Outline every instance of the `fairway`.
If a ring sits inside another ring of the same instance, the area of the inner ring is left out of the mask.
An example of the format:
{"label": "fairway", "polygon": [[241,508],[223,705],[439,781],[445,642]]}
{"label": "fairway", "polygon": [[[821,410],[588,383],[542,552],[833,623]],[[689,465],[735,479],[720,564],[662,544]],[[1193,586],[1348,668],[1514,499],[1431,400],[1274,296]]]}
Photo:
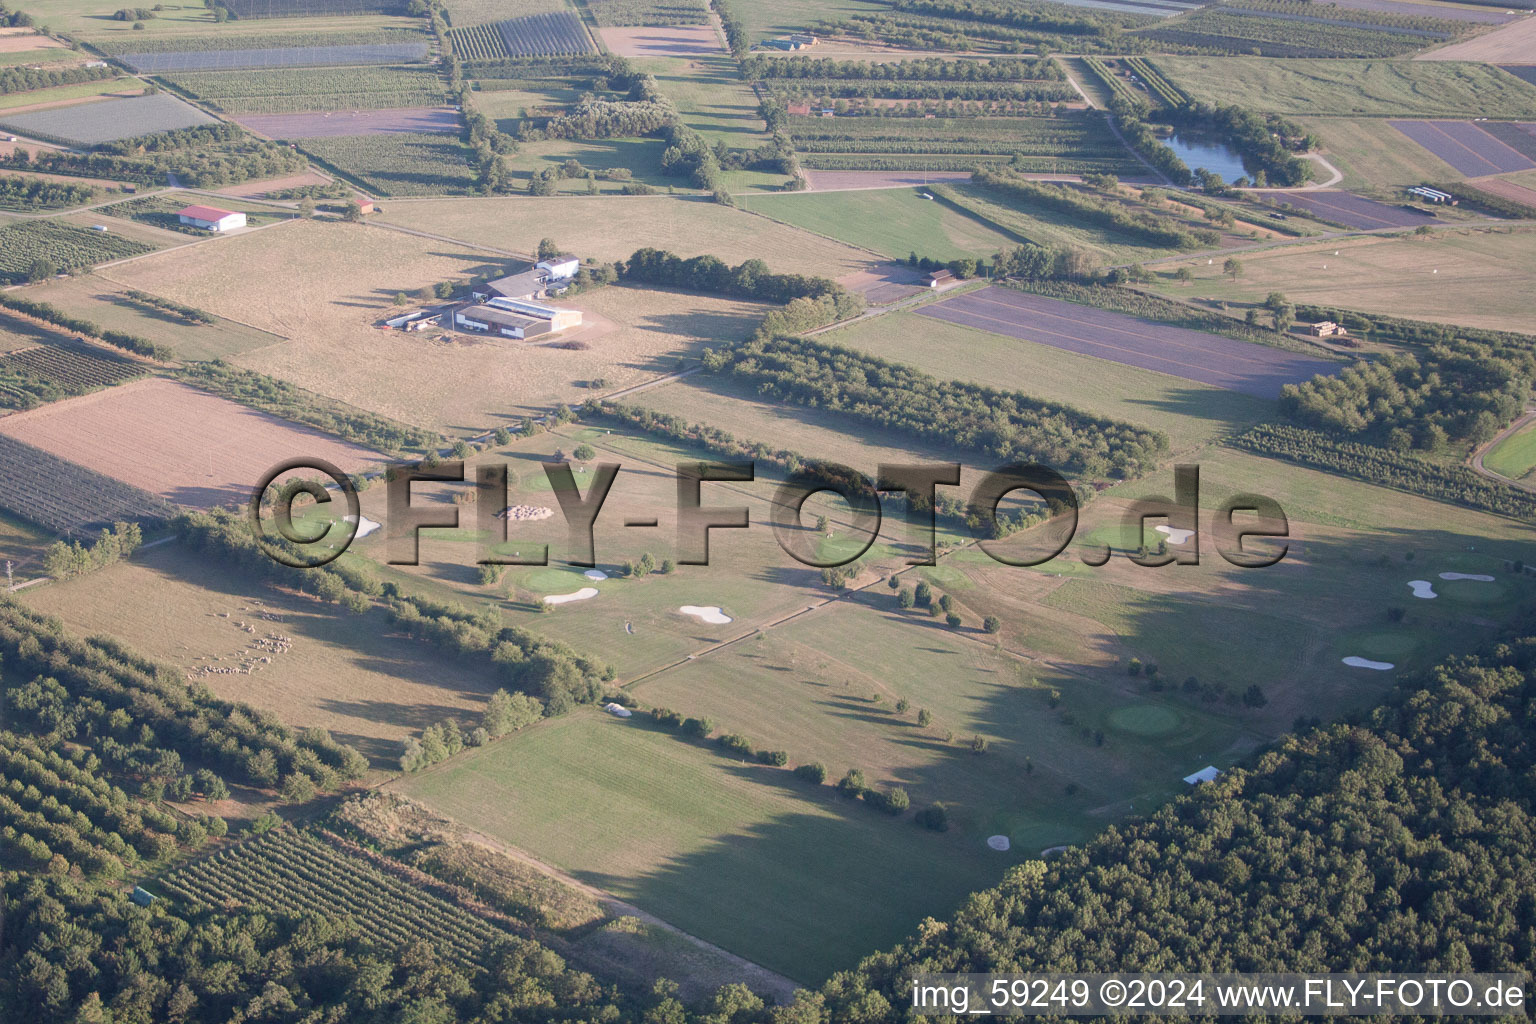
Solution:
{"label": "fairway", "polygon": [[[657,914],[682,929],[805,983],[817,983],[875,943],[890,944],[910,933],[924,915],[946,915],[969,890],[996,880],[1016,858],[917,828],[796,782],[783,770],[745,764],[647,727],[639,717],[624,722],[585,709],[525,730],[506,741],[464,755],[443,768],[394,783],[392,788]],[[802,870],[815,863],[814,881]]]}
{"label": "fairway", "polygon": [[1486,468],[1507,478],[1519,480],[1530,474],[1536,466],[1536,423],[1531,423],[1500,441],[1485,453],[1483,461]]}
{"label": "fairway", "polygon": [[967,257],[986,258],[1023,240],[938,201],[921,199],[922,189],[898,188],[750,197],[743,201],[746,210],[894,258],[903,259],[913,252],[939,261]]}
{"label": "fairway", "polygon": [[1182,720],[1178,714],[1167,707],[1156,705],[1134,705],[1115,709],[1108,716],[1108,723],[1117,730],[1139,736],[1154,737],[1169,734],[1178,729]]}

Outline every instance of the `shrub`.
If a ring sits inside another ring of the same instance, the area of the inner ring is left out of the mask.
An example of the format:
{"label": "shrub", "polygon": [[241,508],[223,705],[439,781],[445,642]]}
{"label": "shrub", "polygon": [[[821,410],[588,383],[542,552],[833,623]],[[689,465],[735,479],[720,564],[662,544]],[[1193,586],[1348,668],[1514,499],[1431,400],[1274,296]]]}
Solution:
{"label": "shrub", "polygon": [[756,752],[756,757],[758,761],[764,764],[778,767],[782,767],[787,764],[788,756],[786,751],[780,750],[760,750]]}
{"label": "shrub", "polygon": [[928,807],[919,810],[914,817],[915,822],[925,828],[939,832],[948,831],[949,825],[947,810],[942,803],[936,803]]}
{"label": "shrub", "polygon": [[866,789],[865,777],[860,769],[852,768],[838,781],[836,788],[844,796],[857,797],[863,794]]}
{"label": "shrub", "polygon": [[828,773],[825,765],[819,762],[814,762],[797,766],[792,773],[797,777],[808,781],[814,784],[819,785],[825,782]]}
{"label": "shrub", "polygon": [[681,724],[681,731],[686,735],[701,738],[706,738],[715,730],[715,723],[707,718],[695,718],[691,717],[684,720]]}
{"label": "shrub", "polygon": [[991,634],[996,634],[1000,632],[1002,625],[1000,618],[994,615],[985,617],[983,627],[986,633]]}
{"label": "shrub", "polygon": [[716,742],[723,748],[746,757],[753,757],[754,751],[752,743],[743,735],[732,733],[728,733],[717,737]]}
{"label": "shrub", "polygon": [[864,793],[864,799],[881,810],[894,816],[902,814],[910,806],[910,798],[904,789],[900,787],[894,787],[887,791],[878,791],[866,789]]}

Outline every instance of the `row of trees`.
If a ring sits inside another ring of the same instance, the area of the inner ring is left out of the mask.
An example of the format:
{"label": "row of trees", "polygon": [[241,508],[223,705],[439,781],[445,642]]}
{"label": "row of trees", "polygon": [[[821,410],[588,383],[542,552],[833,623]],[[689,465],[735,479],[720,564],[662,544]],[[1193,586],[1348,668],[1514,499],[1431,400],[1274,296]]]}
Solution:
{"label": "row of trees", "polygon": [[1094,225],[1131,237],[1148,245],[1179,249],[1210,248],[1220,243],[1220,233],[1210,229],[1193,229],[1172,217],[1147,211],[1136,211],[1109,197],[1069,186],[1033,181],[1002,169],[978,168],[972,175],[973,183],[985,186],[1026,204],[1069,215],[1074,223]]}
{"label": "row of trees", "polygon": [[117,69],[107,66],[98,67],[76,66],[55,69],[51,68],[12,68],[0,69],[0,94],[26,92],[50,87],[81,83],[115,77],[118,73]]}
{"label": "row of trees", "polygon": [[1134,477],[1149,469],[1168,451],[1168,439],[1161,433],[1085,413],[1061,404],[975,384],[945,382],[913,368],[808,338],[780,335],[754,339],[724,352],[707,351],[703,363],[710,372],[730,374],[752,385],[758,392],[789,403],[825,409],[960,450],[970,450],[998,462],[1037,462],[1089,478]]}
{"label": "row of trees", "polygon": [[648,247],[637,250],[624,264],[621,275],[625,281],[755,299],[768,302],[787,303],[798,298],[837,297],[847,293],[845,288],[828,278],[808,275],[773,273],[762,259],[750,259],[733,267],[713,255],[683,258],[669,252]]}
{"label": "row of trees", "polygon": [[56,150],[39,150],[34,157],[27,149],[18,148],[0,158],[0,167],[18,170],[122,180],[148,186],[164,184],[168,174],[174,174],[183,185],[200,189],[299,173],[306,165],[303,157],[289,147],[259,140],[223,125],[169,132],[176,144],[162,144],[155,136],[102,146],[97,152],[79,153]]}
{"label": "row of trees", "polygon": [[49,576],[61,580],[85,574],[115,563],[130,556],[142,542],[142,531],[137,523],[117,522],[110,528],[102,528],[96,540],[87,546],[77,542],[57,541],[44,554],[44,568]]}
{"label": "row of trees", "polygon": [[1057,63],[1048,59],[949,60],[936,57],[877,62],[871,61],[826,59],[806,62],[803,58],[754,55],[740,62],[742,73],[749,79],[757,80],[806,78],[859,80],[989,82],[1024,81],[1065,81],[1065,74]]}
{"label": "row of trees", "polygon": [[142,337],[115,330],[105,329],[94,323],[75,316],[47,303],[30,299],[13,292],[0,292],[0,306],[74,333],[88,336],[112,346],[152,358],[166,359],[174,355],[170,350]]}

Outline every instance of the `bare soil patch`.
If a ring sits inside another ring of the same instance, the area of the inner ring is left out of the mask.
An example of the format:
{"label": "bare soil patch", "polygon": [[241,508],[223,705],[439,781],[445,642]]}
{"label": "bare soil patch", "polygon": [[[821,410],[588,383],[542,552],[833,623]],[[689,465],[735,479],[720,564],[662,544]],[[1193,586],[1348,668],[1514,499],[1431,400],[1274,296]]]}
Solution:
{"label": "bare soil patch", "polygon": [[15,27],[0,30],[0,52],[20,52],[39,49],[53,49],[64,48],[65,44],[46,36],[41,35],[28,28]]}
{"label": "bare soil patch", "polygon": [[384,462],[384,455],[315,430],[294,424],[188,386],[161,378],[151,378],[16,414],[0,421],[0,432],[184,506],[205,507],[248,500],[251,487],[273,465],[292,456],[322,457],[348,473]]}
{"label": "bare soil patch", "polygon": [[611,52],[626,57],[660,57],[665,56],[682,57],[725,52],[714,29],[706,25],[662,27],[609,27],[597,29],[602,41]]}
{"label": "bare soil patch", "polygon": [[1532,61],[1532,54],[1536,54],[1536,16],[1528,16],[1485,34],[1416,56],[1415,60],[1443,60],[1523,63]]}
{"label": "bare soil patch", "polygon": [[308,172],[301,174],[228,186],[215,190],[221,194],[244,198],[262,198],[276,191],[306,186],[327,184],[331,180],[315,172]]}
{"label": "bare soil patch", "polygon": [[247,115],[236,118],[237,122],[257,134],[273,139],[317,138],[382,134],[453,133],[459,130],[458,112],[448,107],[417,107],[392,109],[259,115]]}

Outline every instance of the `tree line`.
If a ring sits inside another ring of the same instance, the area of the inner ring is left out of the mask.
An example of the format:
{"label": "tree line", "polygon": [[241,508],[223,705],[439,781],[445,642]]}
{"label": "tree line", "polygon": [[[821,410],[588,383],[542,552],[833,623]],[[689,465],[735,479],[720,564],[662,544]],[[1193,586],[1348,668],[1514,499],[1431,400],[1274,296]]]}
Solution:
{"label": "tree line", "polygon": [[95,67],[79,66],[58,69],[44,68],[9,68],[0,70],[0,94],[25,92],[57,86],[82,83],[116,77],[118,73],[117,69],[107,66]]}
{"label": "tree line", "polygon": [[1076,223],[1092,224],[1131,237],[1148,245],[1178,249],[1209,248],[1219,243],[1220,233],[1210,229],[1193,229],[1170,217],[1146,211],[1134,211],[1110,198],[1079,188],[1030,180],[1002,169],[979,168],[972,174],[972,181],[1027,204],[1070,215]]}
{"label": "tree line", "polygon": [[827,295],[836,297],[847,292],[843,286],[825,277],[771,272],[763,260],[753,258],[733,267],[711,254],[684,259],[668,251],[645,247],[638,250],[624,263],[620,277],[626,281],[782,303],[801,298],[816,298]]}
{"label": "tree line", "polygon": [[71,315],[47,303],[25,298],[15,293],[0,292],[0,306],[61,328],[99,340],[109,345],[152,358],[167,359],[174,355],[170,350],[142,337],[115,330],[105,329],[94,323]]}
{"label": "tree line", "polygon": [[747,78],[760,80],[805,78],[820,79],[953,81],[958,82],[1065,81],[1065,74],[1054,61],[1042,58],[1025,59],[949,60],[941,58],[924,58],[897,60],[884,62],[828,59],[809,61],[802,58],[753,55],[741,61],[742,72]]}
{"label": "tree line", "polygon": [[1090,479],[1135,477],[1151,469],[1169,449],[1166,435],[1084,412],[1062,404],[976,384],[941,381],[914,368],[808,338],[776,335],[756,338],[724,351],[705,350],[704,365],[709,372],[728,374],[753,386],[758,392],[792,404],[825,409],[850,418],[978,454],[996,462],[1037,462]]}
{"label": "tree line", "polygon": [[1242,156],[1246,168],[1252,170],[1254,185],[1289,187],[1305,184],[1312,176],[1313,163],[1293,154],[1297,150],[1304,152],[1315,147],[1316,138],[1304,128],[1281,115],[1254,112],[1235,105],[1218,105],[1200,102],[1171,107],[1157,116],[1173,125],[1191,127],[1217,134]]}
{"label": "tree line", "polygon": [[164,184],[167,174],[174,174],[184,186],[203,188],[294,174],[305,168],[304,158],[285,146],[256,139],[232,124],[221,124],[161,133],[167,137],[153,136],[107,144],[93,152],[76,153],[59,150],[39,150],[35,157],[27,150],[18,148],[0,158],[0,167],[67,175],[110,178],[147,186]]}
{"label": "tree line", "polygon": [[88,202],[95,196],[95,189],[88,186],[67,184],[36,177],[21,176],[13,177],[0,177],[0,202],[8,206],[20,206],[30,208],[41,208],[80,205]]}

